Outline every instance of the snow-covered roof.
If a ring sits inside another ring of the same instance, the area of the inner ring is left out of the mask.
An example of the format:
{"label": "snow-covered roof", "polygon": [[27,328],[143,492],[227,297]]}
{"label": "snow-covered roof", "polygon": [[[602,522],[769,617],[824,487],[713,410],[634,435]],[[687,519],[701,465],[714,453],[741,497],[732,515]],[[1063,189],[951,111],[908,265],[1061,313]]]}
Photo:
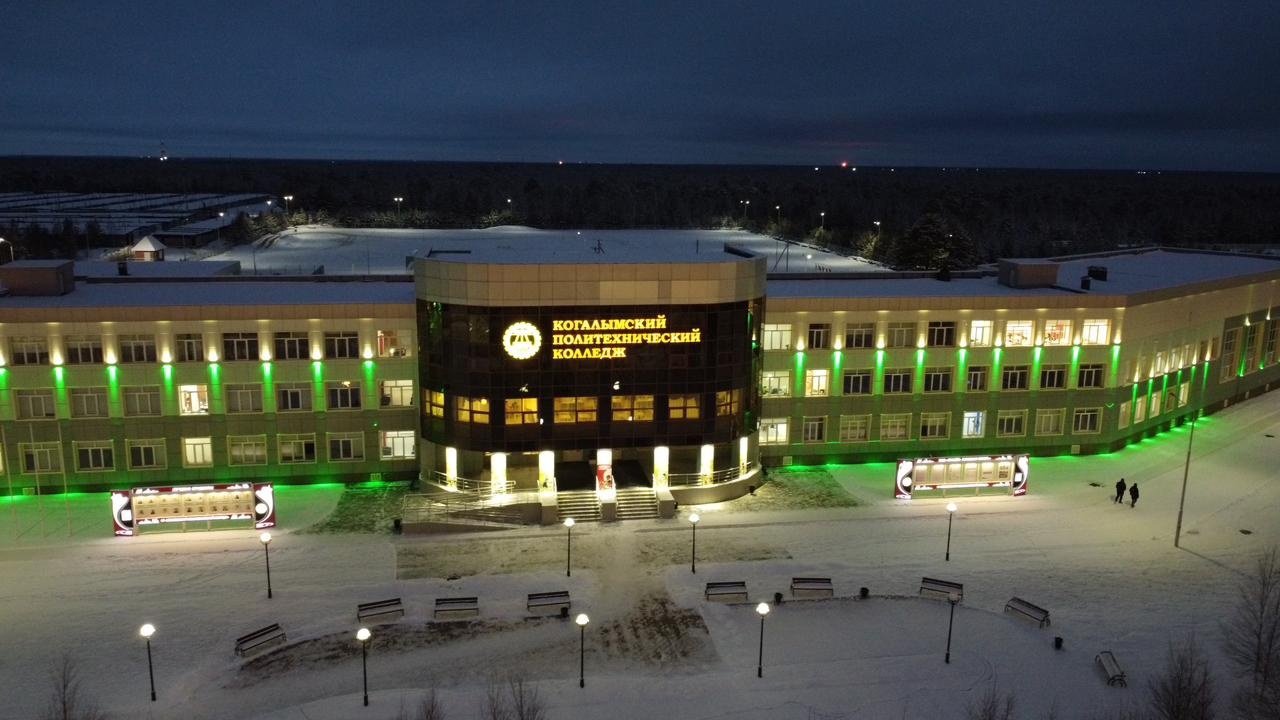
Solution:
{"label": "snow-covered roof", "polygon": [[400,280],[349,281],[343,280],[265,281],[224,279],[215,280],[196,280],[180,282],[98,282],[78,283],[74,291],[62,296],[12,296],[0,298],[0,309],[35,308],[80,308],[228,306],[257,305],[265,306],[288,305],[397,304],[412,305],[415,296],[413,283]]}
{"label": "snow-covered roof", "polygon": [[148,235],[137,242],[131,249],[135,252],[154,252],[166,249],[167,246],[160,242],[153,235]]}
{"label": "snow-covered roof", "polygon": [[[239,274],[240,266],[238,262],[225,260],[211,261],[183,261],[158,263],[154,262],[128,262],[127,267],[128,275],[132,277],[161,278],[205,278],[215,276]],[[106,278],[119,276],[119,263],[111,261],[87,261],[79,260],[75,262],[74,273],[77,278]]]}

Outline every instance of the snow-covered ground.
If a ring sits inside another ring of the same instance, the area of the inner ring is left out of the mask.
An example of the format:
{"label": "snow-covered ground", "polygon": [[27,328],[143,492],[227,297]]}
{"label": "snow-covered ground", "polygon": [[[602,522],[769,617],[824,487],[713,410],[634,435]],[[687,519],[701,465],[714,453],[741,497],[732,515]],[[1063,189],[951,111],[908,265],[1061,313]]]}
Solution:
{"label": "snow-covered ground", "polygon": [[[536,686],[552,720],[670,718],[757,720],[831,718],[956,718],[993,684],[1016,693],[1021,718],[1080,717],[1142,701],[1146,680],[1162,668],[1169,642],[1195,634],[1223,684],[1231,681],[1220,658],[1218,623],[1235,599],[1234,586],[1257,553],[1280,541],[1280,486],[1273,474],[1280,433],[1280,393],[1270,393],[1201,421],[1196,430],[1181,549],[1172,547],[1188,432],[1182,428],[1108,456],[1033,459],[1029,496],[958,497],[949,563],[943,559],[947,525],[943,499],[891,500],[892,469],[886,465],[825,467],[861,503],[859,507],[749,510],[752,498],[699,509],[697,574],[689,573],[690,524],[677,520],[578,525],[573,532],[572,577],[565,577],[565,530],[559,526],[429,538],[301,532],[332,510],[342,490],[334,486],[281,488],[282,524],[270,549],[275,599],[266,600],[262,548],[249,530],[110,538],[105,497],[82,495],[0,502],[1,718],[32,718],[45,701],[48,672],[64,651],[78,658],[86,690],[116,717],[288,720],[391,719],[424,689],[435,686],[450,718],[474,718],[491,683],[518,675]],[[408,616],[373,628],[368,660],[371,708],[363,709],[355,603],[403,596]],[[752,604],[786,590],[796,575],[832,576],[838,599],[783,602],[765,620],[763,679],[755,677],[760,625]],[[569,589],[574,613],[586,611],[585,688],[578,688],[579,631],[571,621],[526,618],[525,593]],[[964,582],[965,596],[955,615],[951,664],[943,663],[949,605],[916,596],[921,575]],[[271,622],[283,624],[291,644],[243,662],[232,654],[234,637]],[[478,595],[482,614],[474,622],[432,623],[434,597]],[[703,582],[746,580],[754,603],[726,606],[703,601]],[[1053,624],[1044,630],[1000,611],[1015,594],[1051,610]],[[1092,659],[1102,649],[1113,650],[1131,680],[1127,689],[1106,687]],[[146,657],[138,626],[155,623],[153,643],[158,701],[148,702]],[[1140,508],[1112,504],[1113,482],[1121,475],[1141,485]],[[853,599],[864,585],[872,598]]]}

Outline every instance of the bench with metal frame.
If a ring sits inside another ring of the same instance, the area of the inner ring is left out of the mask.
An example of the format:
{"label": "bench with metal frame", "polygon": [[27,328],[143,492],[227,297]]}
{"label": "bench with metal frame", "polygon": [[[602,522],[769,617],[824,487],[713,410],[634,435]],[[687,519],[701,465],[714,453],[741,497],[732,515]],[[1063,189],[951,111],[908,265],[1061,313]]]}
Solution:
{"label": "bench with metal frame", "polygon": [[439,619],[442,615],[450,617],[459,616],[473,617],[479,614],[477,597],[456,597],[454,598],[436,598],[434,605],[434,618]]}
{"label": "bench with metal frame", "polygon": [[1012,611],[1020,614],[1036,622],[1041,628],[1051,624],[1049,611],[1045,609],[1018,597],[1013,597],[1006,604],[1004,608],[1005,613]]}
{"label": "bench with metal frame", "polygon": [[736,601],[746,602],[748,598],[747,590],[745,581],[721,581],[706,583],[704,596],[707,601],[711,600],[731,602]]}
{"label": "bench with metal frame", "polygon": [[1101,651],[1096,655],[1095,660],[1102,669],[1106,677],[1108,686],[1116,686],[1127,687],[1127,681],[1125,673],[1119,664],[1112,651]]}
{"label": "bench with metal frame", "polygon": [[278,642],[282,643],[287,641],[285,632],[277,622],[237,638],[235,644],[235,652],[237,656],[243,657],[252,650],[258,649]]}
{"label": "bench with metal frame", "polygon": [[357,609],[357,620],[362,621],[371,617],[375,617],[383,615],[391,615],[404,616],[404,610],[400,597],[378,601],[358,604]]}
{"label": "bench with metal frame", "polygon": [[942,595],[944,599],[953,594],[958,595],[958,601],[963,601],[963,584],[955,582],[926,577],[922,577],[920,585],[919,593],[923,594],[927,592],[936,593]]}
{"label": "bench with metal frame", "polygon": [[529,593],[527,597],[527,608],[529,612],[541,611],[552,608],[556,612],[562,612],[562,608],[566,611],[571,605],[569,591],[554,591],[552,592]]}
{"label": "bench with metal frame", "polygon": [[834,587],[830,577],[792,577],[790,585],[790,589],[793,597],[825,597],[829,598],[834,596]]}

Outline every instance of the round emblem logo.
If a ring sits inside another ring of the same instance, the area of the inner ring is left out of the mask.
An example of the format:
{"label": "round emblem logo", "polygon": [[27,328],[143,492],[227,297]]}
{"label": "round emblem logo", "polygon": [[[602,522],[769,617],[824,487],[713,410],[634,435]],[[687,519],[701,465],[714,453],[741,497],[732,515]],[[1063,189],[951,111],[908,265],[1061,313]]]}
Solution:
{"label": "round emblem logo", "polygon": [[511,324],[506,330],[503,336],[503,346],[506,352],[513,358],[522,360],[531,358],[539,351],[542,341],[540,333],[533,324],[521,321]]}

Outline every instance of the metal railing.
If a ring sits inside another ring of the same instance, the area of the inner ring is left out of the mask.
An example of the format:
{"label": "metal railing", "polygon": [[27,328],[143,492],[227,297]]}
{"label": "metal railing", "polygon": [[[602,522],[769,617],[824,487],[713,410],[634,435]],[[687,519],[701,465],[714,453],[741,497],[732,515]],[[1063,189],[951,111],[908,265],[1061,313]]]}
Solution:
{"label": "metal railing", "polygon": [[733,481],[749,474],[758,467],[758,463],[748,463],[743,471],[737,466],[730,468],[712,471],[709,478],[700,473],[671,473],[668,477],[668,486],[681,487],[703,485],[714,485]]}

